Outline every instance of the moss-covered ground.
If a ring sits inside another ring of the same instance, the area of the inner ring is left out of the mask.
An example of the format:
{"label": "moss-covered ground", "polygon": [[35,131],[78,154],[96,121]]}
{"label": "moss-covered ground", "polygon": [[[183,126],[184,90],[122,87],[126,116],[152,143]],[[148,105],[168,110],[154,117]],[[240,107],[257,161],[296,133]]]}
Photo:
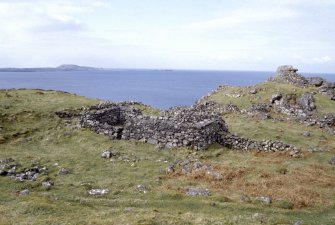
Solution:
{"label": "moss-covered ground", "polygon": [[[19,169],[38,163],[49,168],[49,176],[56,184],[50,188],[41,187],[41,176],[35,181],[18,182],[6,177],[0,177],[0,224],[293,224],[299,220],[307,224],[335,224],[335,170],[328,162],[331,156],[335,153],[333,137],[319,129],[292,122],[276,122],[255,120],[236,114],[223,115],[231,130],[241,135],[256,139],[279,139],[303,148],[303,158],[291,158],[285,153],[264,153],[232,151],[215,144],[205,151],[193,152],[187,149],[165,149],[157,150],[154,146],[133,141],[112,140],[85,129],[78,129],[76,119],[69,121],[57,117],[54,112],[66,108],[74,109],[98,103],[98,101],[63,92],[34,90],[0,90],[0,159],[13,158]],[[165,169],[171,161],[191,157],[211,165],[225,176],[223,180],[212,180],[200,173],[184,175],[180,173],[166,174]],[[269,83],[259,86],[260,91],[254,96],[248,94],[244,97],[227,99],[222,91],[209,98],[222,103],[232,103],[246,106],[252,101],[268,101],[269,95],[277,89],[290,90],[287,86],[278,86]],[[212,192],[210,197],[191,197],[185,195],[185,187],[206,187]],[[101,152],[108,148],[114,148],[130,160],[106,159],[101,158]],[[316,95],[320,99],[318,109],[327,112],[334,112],[335,106],[333,102],[326,101],[323,96]],[[101,196],[90,196],[87,191],[92,188],[106,188],[110,190],[109,194]],[[259,196],[270,196],[274,199],[272,205],[262,205],[254,199]],[[148,193],[139,193],[135,188],[140,183],[148,188]],[[326,151],[312,153],[308,152],[309,146],[318,146]],[[71,172],[66,175],[58,175],[58,168],[55,163]],[[28,189],[32,192],[26,196],[18,196],[17,191]],[[239,199],[241,195],[249,195],[252,202],[243,202]],[[157,110],[146,107],[145,112],[151,114],[157,114]],[[301,133],[306,130],[311,132],[311,137],[303,137]]]}

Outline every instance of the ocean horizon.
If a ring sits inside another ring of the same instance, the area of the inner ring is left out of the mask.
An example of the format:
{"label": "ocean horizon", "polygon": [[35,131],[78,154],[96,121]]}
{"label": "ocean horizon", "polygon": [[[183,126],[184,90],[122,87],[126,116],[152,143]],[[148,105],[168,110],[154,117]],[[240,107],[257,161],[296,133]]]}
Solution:
{"label": "ocean horizon", "polygon": [[[119,102],[120,101],[138,101],[162,109],[178,106],[190,106],[196,101],[221,85],[244,86],[249,86],[266,81],[270,77],[275,75],[275,71],[234,71],[228,70],[224,71],[216,70],[184,70],[162,69],[108,69],[104,70],[84,71],[32,72],[0,72],[0,89],[25,88],[65,91],[86,97]],[[320,76],[329,81],[335,82],[335,74],[315,73],[300,73],[307,77],[316,76]]]}

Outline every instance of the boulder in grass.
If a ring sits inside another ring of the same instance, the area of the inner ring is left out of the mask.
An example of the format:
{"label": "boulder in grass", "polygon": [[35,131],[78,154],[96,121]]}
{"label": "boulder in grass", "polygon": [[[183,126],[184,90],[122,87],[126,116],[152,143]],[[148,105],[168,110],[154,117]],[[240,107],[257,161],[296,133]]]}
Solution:
{"label": "boulder in grass", "polygon": [[186,194],[190,196],[209,196],[210,194],[209,190],[204,188],[196,187],[190,187],[186,189]]}
{"label": "boulder in grass", "polygon": [[330,159],[329,164],[331,164],[333,166],[335,166],[335,156],[334,156]]}
{"label": "boulder in grass", "polygon": [[89,194],[92,195],[105,195],[109,193],[109,190],[107,189],[91,189],[90,191],[89,189]]}

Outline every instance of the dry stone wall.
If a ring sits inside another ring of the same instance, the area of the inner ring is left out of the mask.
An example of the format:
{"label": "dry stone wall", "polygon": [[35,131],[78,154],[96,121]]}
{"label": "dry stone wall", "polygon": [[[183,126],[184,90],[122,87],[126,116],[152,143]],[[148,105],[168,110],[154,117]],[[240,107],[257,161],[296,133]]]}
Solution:
{"label": "dry stone wall", "polygon": [[125,104],[104,103],[90,108],[81,116],[81,125],[99,133],[106,134],[112,138],[123,139],[127,140],[132,139],[150,143],[162,147],[176,147],[187,146],[196,150],[200,149],[204,149],[219,139],[220,133],[228,131],[224,120],[216,112],[198,111],[192,108],[177,108],[166,111],[160,116],[153,116],[143,115],[141,110],[137,109]]}
{"label": "dry stone wall", "polygon": [[239,109],[233,105],[226,106],[217,104],[213,102],[209,102],[204,104],[198,104],[188,108],[173,108],[163,112],[158,116],[152,116],[144,115],[141,110],[133,107],[128,103],[104,103],[89,108],[81,115],[81,126],[89,128],[95,132],[104,134],[114,139],[136,140],[155,145],[160,148],[185,147],[189,147],[195,150],[205,149],[215,142],[220,144],[228,148],[242,150],[275,151],[286,151],[284,150],[298,151],[294,147],[278,141],[256,141],[245,138],[229,133],[227,126],[221,116],[223,111],[239,111]]}

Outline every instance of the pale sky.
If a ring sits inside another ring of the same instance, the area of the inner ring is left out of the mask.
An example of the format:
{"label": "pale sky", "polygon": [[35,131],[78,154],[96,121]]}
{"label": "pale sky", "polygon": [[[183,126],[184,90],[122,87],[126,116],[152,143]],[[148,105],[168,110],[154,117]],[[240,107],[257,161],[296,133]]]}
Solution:
{"label": "pale sky", "polygon": [[335,0],[241,0],[237,1],[219,0],[59,0],[0,0],[0,67],[24,67],[57,66],[61,64],[74,64],[99,67],[118,68],[151,68],[233,70],[254,70],[273,71],[281,64],[291,64],[306,72],[322,72],[335,73]]}

